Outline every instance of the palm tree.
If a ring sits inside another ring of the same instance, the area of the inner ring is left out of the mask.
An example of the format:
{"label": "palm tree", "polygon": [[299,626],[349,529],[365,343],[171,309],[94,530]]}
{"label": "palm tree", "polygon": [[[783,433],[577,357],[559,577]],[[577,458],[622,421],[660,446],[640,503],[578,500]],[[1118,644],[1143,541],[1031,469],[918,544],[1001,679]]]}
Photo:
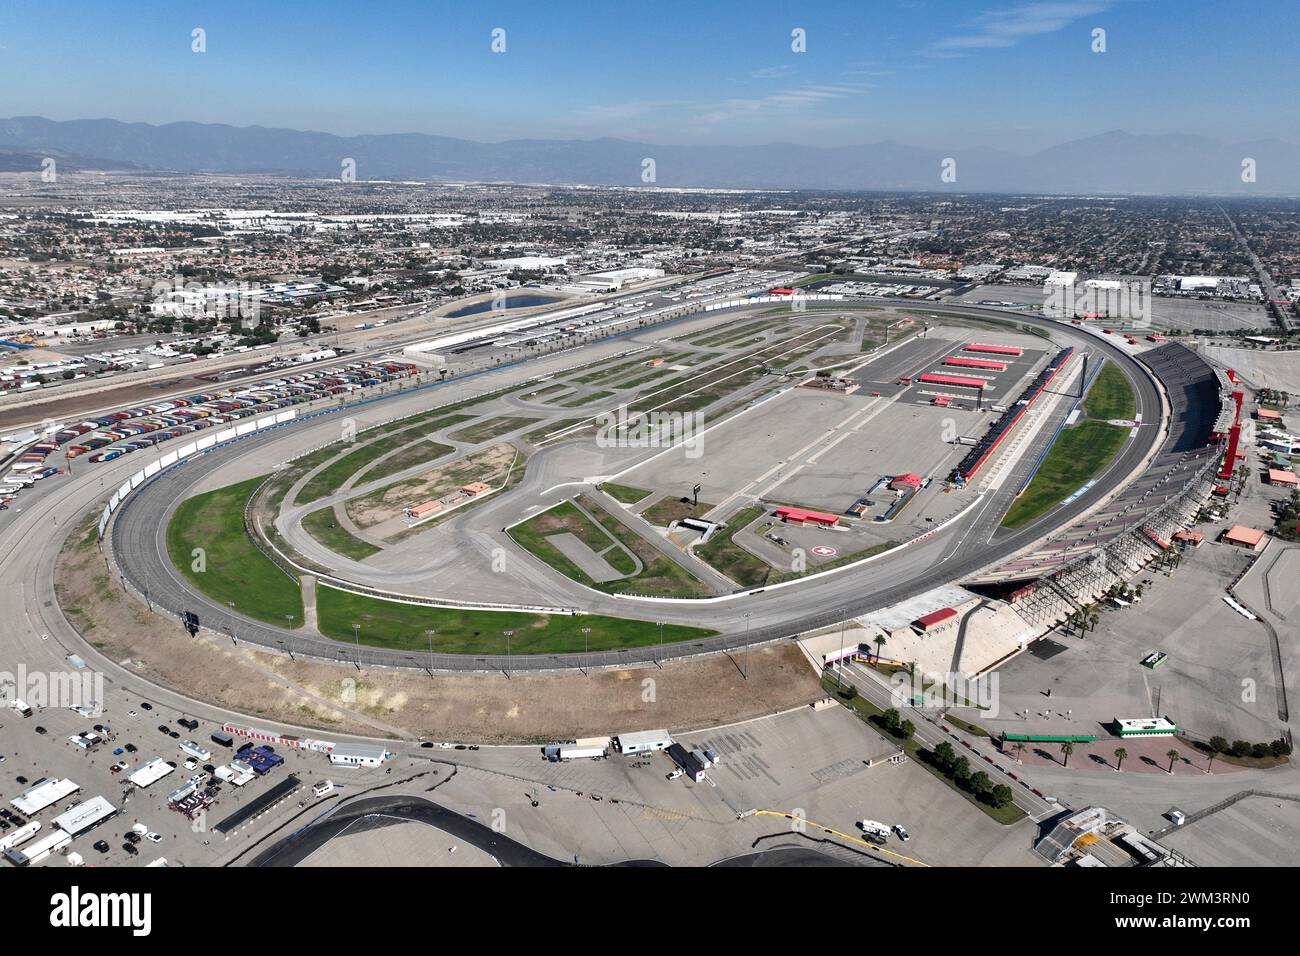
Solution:
{"label": "palm tree", "polygon": [[876,656],[878,660],[880,657],[880,651],[887,641],[887,639],[882,635],[878,635],[874,638],[874,642],[877,646],[877,651]]}
{"label": "palm tree", "polygon": [[1171,749],[1164,755],[1169,758],[1170,762],[1168,773],[1172,774],[1174,765],[1181,755],[1177,750]]}
{"label": "palm tree", "polygon": [[1089,615],[1090,630],[1095,630],[1100,621],[1100,618],[1098,614],[1094,612]]}
{"label": "palm tree", "polygon": [[1012,749],[1017,755],[1017,764],[1023,764],[1023,753],[1027,748],[1025,742],[1020,741],[1015,743]]}
{"label": "palm tree", "polygon": [[1114,751],[1114,754],[1117,759],[1116,772],[1122,772],[1122,762],[1127,758],[1128,754],[1127,749],[1120,747]]}
{"label": "palm tree", "polygon": [[1068,767],[1068,760],[1074,749],[1073,744],[1069,741],[1063,741],[1060,746],[1063,758],[1063,767]]}
{"label": "palm tree", "polygon": [[1207,773],[1212,773],[1212,765],[1217,755],[1216,751],[1210,750],[1207,763]]}

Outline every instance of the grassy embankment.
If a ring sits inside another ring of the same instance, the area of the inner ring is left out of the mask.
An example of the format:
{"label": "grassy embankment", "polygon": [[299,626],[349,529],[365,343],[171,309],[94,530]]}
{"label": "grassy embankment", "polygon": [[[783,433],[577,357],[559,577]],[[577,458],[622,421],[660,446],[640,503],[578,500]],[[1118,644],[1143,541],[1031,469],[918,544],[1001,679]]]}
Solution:
{"label": "grassy embankment", "polygon": [[300,586],[257,549],[245,532],[242,514],[247,500],[264,478],[258,477],[189,498],[179,505],[167,527],[166,544],[171,561],[190,583],[205,594],[224,605],[232,603],[240,613],[273,624],[284,625],[289,614],[298,626],[304,621]]}
{"label": "grassy embankment", "polygon": [[1010,528],[1021,527],[1046,513],[1103,471],[1119,453],[1129,435],[1130,427],[1108,424],[1111,419],[1131,420],[1136,411],[1136,401],[1131,384],[1116,365],[1107,364],[1096,377],[1083,403],[1086,419],[1063,430],[1025,491],[1016,499],[1003,520],[1003,526]]}
{"label": "grassy embankment", "polygon": [[[513,612],[471,611],[390,602],[320,586],[317,590],[318,625],[323,634],[344,641],[354,640],[353,624],[360,624],[360,642],[367,645],[411,650],[415,656],[429,651],[431,629],[433,650],[438,653],[484,654],[505,654],[508,646],[504,631],[511,629],[510,654],[525,655],[583,652],[584,644],[583,628],[589,628],[586,647],[592,651],[655,645],[660,639],[658,626],[652,622],[593,615],[566,616]],[[667,644],[703,638],[716,632],[677,625],[663,626],[663,642]]]}

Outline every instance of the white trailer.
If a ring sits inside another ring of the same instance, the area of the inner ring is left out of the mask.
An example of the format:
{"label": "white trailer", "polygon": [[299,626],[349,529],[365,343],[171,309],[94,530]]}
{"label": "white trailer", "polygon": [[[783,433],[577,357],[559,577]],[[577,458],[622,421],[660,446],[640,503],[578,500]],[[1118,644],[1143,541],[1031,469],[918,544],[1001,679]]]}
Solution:
{"label": "white trailer", "polygon": [[0,836],[0,852],[22,845],[39,831],[43,825],[38,821],[33,820],[13,832]]}
{"label": "white trailer", "polygon": [[207,761],[212,757],[212,753],[195,742],[190,740],[187,740],[181,743],[179,747],[180,751],[200,761]]}
{"label": "white trailer", "polygon": [[596,746],[563,745],[559,748],[558,755],[560,760],[603,757],[606,752],[605,748]]}
{"label": "white trailer", "polygon": [[891,827],[881,822],[868,819],[864,819],[860,822],[860,826],[866,839],[875,843],[882,844],[887,841],[892,831]]}

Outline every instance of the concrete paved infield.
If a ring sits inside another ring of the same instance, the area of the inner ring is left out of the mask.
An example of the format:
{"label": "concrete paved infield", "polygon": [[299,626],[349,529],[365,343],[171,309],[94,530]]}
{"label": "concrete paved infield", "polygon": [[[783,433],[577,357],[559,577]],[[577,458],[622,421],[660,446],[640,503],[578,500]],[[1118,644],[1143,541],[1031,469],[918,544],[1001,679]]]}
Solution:
{"label": "concrete paved infield", "polygon": [[[667,653],[682,656],[782,638],[892,604],[969,574],[994,561],[1010,555],[1041,536],[1045,526],[1039,522],[990,542],[968,539],[969,527],[995,524],[1009,491],[987,496],[946,533],[892,553],[862,570],[845,571],[782,588],[716,602],[670,602],[604,595],[559,577],[531,556],[520,552],[512,563],[521,575],[513,584],[528,589],[531,599],[587,612],[714,627],[722,634],[669,647]],[[159,535],[171,506],[204,480],[230,463],[227,448],[189,459],[139,487],[116,514],[110,541],[117,563],[130,585],[148,590],[152,603],[166,612],[197,611],[204,625],[221,632],[234,627],[242,638],[277,650],[291,644],[297,653],[338,660],[353,660],[357,654],[345,645],[330,640],[253,622],[193,592],[170,565]],[[428,660],[433,667],[454,670],[549,669],[560,667],[613,665],[660,659],[664,654],[656,647],[589,654],[536,657],[417,655],[379,648],[362,649],[362,660],[373,665],[420,667]],[[532,480],[533,464],[521,487],[474,512],[479,534],[460,536],[458,546],[488,554],[497,543],[510,543],[485,522],[502,527],[525,501],[552,502],[572,494],[572,488],[545,496],[548,486]],[[1137,383],[1138,408],[1147,422],[1158,417],[1159,395],[1140,364],[1120,349],[1069,326],[1025,316],[1015,321],[1043,325],[1090,346],[1122,366]],[[268,447],[300,425],[254,436],[237,443],[238,457],[265,465],[276,456]],[[1125,447],[1110,474],[1126,475],[1159,439],[1158,429],[1145,429]],[[1053,514],[1052,524],[1066,523],[1111,490],[1104,482]],[[985,310],[933,306],[932,310],[967,317],[986,316]],[[951,496],[954,506],[974,503],[974,492]],[[135,466],[113,467],[102,475],[127,476]],[[484,576],[483,586],[496,586],[511,575]],[[521,368],[510,370],[516,378],[529,374]]]}

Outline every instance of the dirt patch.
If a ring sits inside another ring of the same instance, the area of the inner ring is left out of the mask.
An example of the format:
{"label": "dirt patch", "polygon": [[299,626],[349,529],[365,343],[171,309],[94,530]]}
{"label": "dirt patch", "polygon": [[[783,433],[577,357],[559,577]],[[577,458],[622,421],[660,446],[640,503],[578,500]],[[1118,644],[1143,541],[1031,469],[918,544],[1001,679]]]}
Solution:
{"label": "dirt patch", "polygon": [[442,496],[470,482],[480,481],[498,487],[517,452],[510,443],[500,443],[432,469],[419,475],[394,483],[346,502],[347,515],[361,528],[370,528],[400,516],[405,508]]}
{"label": "dirt patch", "polygon": [[370,736],[412,736],[487,742],[534,742],[663,727],[679,731],[712,726],[775,712],[823,697],[816,675],[793,642],[759,647],[737,658],[750,674],[747,681],[730,656],[712,655],[657,666],[548,675],[436,675],[355,668],[290,659],[204,631],[192,641],[176,623],[150,613],[107,577],[93,542],[79,545],[75,534],[56,566],[56,590],[67,617],[99,651],[143,678],[264,721]]}

